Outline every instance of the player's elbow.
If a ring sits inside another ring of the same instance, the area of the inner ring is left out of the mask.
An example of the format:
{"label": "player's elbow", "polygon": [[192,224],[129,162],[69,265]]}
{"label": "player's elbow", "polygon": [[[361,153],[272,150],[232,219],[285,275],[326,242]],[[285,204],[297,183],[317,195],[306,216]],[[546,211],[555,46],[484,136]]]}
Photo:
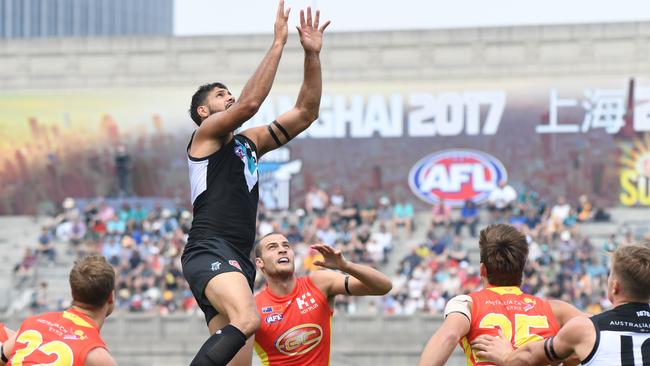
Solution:
{"label": "player's elbow", "polygon": [[461,336],[452,331],[448,331],[441,334],[441,345],[448,346],[446,347],[452,346],[452,350],[459,341],[461,337]]}
{"label": "player's elbow", "polygon": [[318,108],[301,108],[299,109],[300,115],[300,119],[305,122],[303,123],[310,124],[318,119],[319,115],[319,113]]}
{"label": "player's elbow", "polygon": [[385,295],[392,290],[392,281],[388,278],[387,277],[381,281],[380,286],[378,290],[378,295]]}
{"label": "player's elbow", "polygon": [[253,116],[257,113],[261,106],[261,102],[256,100],[251,100],[249,101],[242,102],[242,103],[240,107],[243,113],[249,118]]}

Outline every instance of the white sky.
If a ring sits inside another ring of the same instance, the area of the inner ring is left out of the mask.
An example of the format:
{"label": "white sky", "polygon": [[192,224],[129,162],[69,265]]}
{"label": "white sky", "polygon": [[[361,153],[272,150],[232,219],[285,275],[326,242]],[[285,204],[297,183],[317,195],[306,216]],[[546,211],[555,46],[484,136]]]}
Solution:
{"label": "white sky", "polygon": [[[333,20],[328,31],[350,31],[450,28],[486,26],[608,22],[650,20],[650,0],[445,0],[286,0],[286,5],[291,7],[290,29],[294,31],[299,9],[309,5],[321,8],[321,18]],[[278,1],[274,0],[175,0],[175,35],[271,33]]]}

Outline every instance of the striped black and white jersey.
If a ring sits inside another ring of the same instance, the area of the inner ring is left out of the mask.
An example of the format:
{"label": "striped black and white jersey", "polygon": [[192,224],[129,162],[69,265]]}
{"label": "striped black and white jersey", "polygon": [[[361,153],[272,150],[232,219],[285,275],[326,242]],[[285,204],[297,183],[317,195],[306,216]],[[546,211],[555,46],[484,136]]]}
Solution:
{"label": "striped black and white jersey", "polygon": [[188,239],[188,246],[198,240],[213,238],[219,238],[224,239],[236,247],[245,257],[249,256],[254,244],[256,229],[257,209],[259,197],[258,184],[258,164],[256,147],[251,140],[242,135],[235,135],[231,140],[210,156],[199,159],[189,156],[189,149],[191,142],[188,146],[188,153],[189,175],[194,216]]}
{"label": "striped black and white jersey", "polygon": [[605,366],[650,366],[650,306],[645,303],[627,303],[592,317],[590,317],[595,327],[597,336],[593,350],[587,358],[582,361],[582,365]]}

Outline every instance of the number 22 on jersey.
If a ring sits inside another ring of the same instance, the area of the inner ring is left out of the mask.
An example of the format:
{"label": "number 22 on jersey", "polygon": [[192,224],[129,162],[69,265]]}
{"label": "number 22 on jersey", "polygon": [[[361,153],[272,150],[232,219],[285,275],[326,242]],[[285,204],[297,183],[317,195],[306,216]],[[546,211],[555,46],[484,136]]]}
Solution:
{"label": "number 22 on jersey", "polygon": [[[15,366],[23,366],[24,360],[35,362],[42,366],[72,366],[74,359],[73,351],[68,345],[60,341],[55,341],[43,343],[43,337],[41,333],[35,330],[27,330],[19,335],[15,342],[26,346],[17,350],[11,360],[11,364]],[[39,356],[33,352],[38,351],[48,356],[56,356],[55,360],[46,364],[40,359],[35,359]]]}

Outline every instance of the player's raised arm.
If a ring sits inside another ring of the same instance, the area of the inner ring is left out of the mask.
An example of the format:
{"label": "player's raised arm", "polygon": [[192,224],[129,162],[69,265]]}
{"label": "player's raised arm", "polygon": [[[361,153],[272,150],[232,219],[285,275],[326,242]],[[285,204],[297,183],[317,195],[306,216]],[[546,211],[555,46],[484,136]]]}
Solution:
{"label": "player's raised arm", "polygon": [[[284,0],[280,0],[277,11],[274,29],[274,39],[272,45],[255,72],[245,85],[240,96],[239,100],[235,100],[227,89],[221,89],[222,95],[217,97],[223,98],[225,110],[211,115],[209,106],[201,106],[197,108],[197,112],[204,119],[200,126],[197,138],[201,135],[205,135],[215,138],[222,137],[235,130],[255,115],[270,91],[276,74],[288,33],[288,20],[290,9],[284,10]],[[220,92],[216,89],[215,94]]]}
{"label": "player's raised arm", "polygon": [[347,276],[335,272],[323,271],[317,271],[312,274],[312,280],[318,283],[319,287],[323,288],[327,297],[344,294],[357,296],[374,295],[383,295],[389,292],[392,287],[392,282],[387,276],[371,267],[350,262],[345,259],[340,251],[324,244],[311,245],[311,248],[317,250],[323,257],[323,261],[315,261],[314,264],[319,266],[344,272],[348,274]]}
{"label": "player's raised arm", "polygon": [[316,10],[314,18],[311,10],[308,6],[306,13],[301,9],[300,16],[300,26],[297,27],[301,43],[304,50],[304,76],[302,85],[294,108],[281,115],[272,123],[267,126],[261,126],[246,130],[243,134],[253,140],[257,146],[259,156],[285,144],[309,127],[318,117],[322,88],[321,64],[319,55],[322,47],[322,41],[323,33],[331,21],[320,24],[320,11]]}

